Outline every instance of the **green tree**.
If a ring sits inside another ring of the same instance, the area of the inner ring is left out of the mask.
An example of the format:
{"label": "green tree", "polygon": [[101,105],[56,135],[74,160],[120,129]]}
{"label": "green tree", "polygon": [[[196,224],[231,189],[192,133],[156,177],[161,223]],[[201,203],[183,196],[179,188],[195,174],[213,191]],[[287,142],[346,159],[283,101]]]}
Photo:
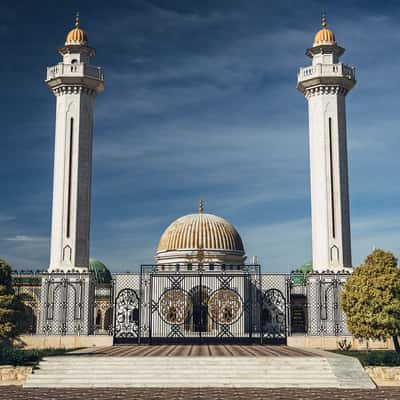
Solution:
{"label": "green tree", "polygon": [[12,285],[12,272],[11,268],[6,261],[0,259],[0,343],[7,343],[14,338],[25,331],[27,327],[26,308],[24,305],[15,294]]}
{"label": "green tree", "polygon": [[346,315],[348,327],[351,332],[355,337],[363,339],[370,339],[385,340],[392,336],[395,350],[400,353],[400,348],[398,338],[400,331],[400,271],[397,265],[397,259],[392,253],[377,249],[368,256],[362,265],[356,268],[353,273],[346,282],[341,293],[341,306]]}

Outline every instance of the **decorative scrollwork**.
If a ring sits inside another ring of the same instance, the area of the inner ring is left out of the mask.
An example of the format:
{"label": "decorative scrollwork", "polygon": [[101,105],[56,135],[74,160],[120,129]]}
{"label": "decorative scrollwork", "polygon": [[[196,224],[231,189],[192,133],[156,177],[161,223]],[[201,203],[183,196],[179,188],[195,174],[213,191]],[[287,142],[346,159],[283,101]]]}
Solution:
{"label": "decorative scrollwork", "polygon": [[265,292],[262,301],[261,323],[263,332],[265,336],[270,337],[284,337],[286,334],[286,304],[285,299],[281,291],[274,289],[270,289]]}
{"label": "decorative scrollwork", "polygon": [[219,289],[211,295],[208,303],[209,307],[209,314],[212,319],[217,323],[223,325],[228,325],[233,323],[237,321],[240,317],[243,311],[243,303],[241,298],[238,293],[231,289]]}
{"label": "decorative scrollwork", "polygon": [[115,335],[117,337],[137,337],[139,329],[139,298],[137,294],[134,290],[130,289],[123,289],[118,295],[116,302],[116,312]]}
{"label": "decorative scrollwork", "polygon": [[189,315],[191,310],[191,303],[190,296],[184,290],[180,289],[169,289],[162,294],[159,299],[158,304],[159,305],[158,310],[159,314],[163,320],[169,324],[175,325],[179,325],[183,324]]}

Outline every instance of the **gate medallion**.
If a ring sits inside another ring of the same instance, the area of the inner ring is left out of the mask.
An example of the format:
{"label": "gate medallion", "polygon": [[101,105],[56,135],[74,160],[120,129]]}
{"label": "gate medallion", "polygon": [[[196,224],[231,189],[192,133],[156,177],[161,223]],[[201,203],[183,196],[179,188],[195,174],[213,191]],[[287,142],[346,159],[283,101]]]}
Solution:
{"label": "gate medallion", "polygon": [[230,289],[219,289],[211,295],[209,302],[209,313],[211,318],[217,323],[223,325],[227,325],[232,324],[238,320],[241,316],[243,309],[243,303],[241,297],[234,291]]}
{"label": "gate medallion", "polygon": [[191,310],[191,303],[189,295],[185,291],[177,289],[169,289],[160,296],[159,303],[159,312],[160,316],[163,320],[169,324],[175,325],[179,325],[183,324],[189,315]]}

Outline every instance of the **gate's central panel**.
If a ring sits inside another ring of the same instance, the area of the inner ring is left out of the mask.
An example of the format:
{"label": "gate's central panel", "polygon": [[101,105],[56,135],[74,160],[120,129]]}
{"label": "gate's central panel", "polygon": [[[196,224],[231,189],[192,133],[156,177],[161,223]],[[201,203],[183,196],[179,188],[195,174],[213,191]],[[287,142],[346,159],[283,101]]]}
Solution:
{"label": "gate's central panel", "polygon": [[252,282],[250,275],[239,272],[235,274],[228,274],[222,275],[217,273],[193,274],[182,273],[178,274],[159,273],[151,274],[151,295],[150,338],[172,338],[241,337],[249,337],[252,330],[252,294],[257,291],[256,282]]}

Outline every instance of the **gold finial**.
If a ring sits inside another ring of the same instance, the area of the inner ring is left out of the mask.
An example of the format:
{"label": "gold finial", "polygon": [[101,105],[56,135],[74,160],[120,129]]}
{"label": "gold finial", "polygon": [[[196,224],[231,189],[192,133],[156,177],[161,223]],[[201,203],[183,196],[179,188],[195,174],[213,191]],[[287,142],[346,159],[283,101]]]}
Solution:
{"label": "gold finial", "polygon": [[79,12],[76,13],[75,22],[75,27],[78,28],[80,24],[80,19]]}
{"label": "gold finial", "polygon": [[327,24],[327,18],[325,13],[322,14],[321,22],[321,26],[324,28],[326,28]]}
{"label": "gold finial", "polygon": [[202,198],[201,198],[199,202],[198,212],[201,213],[203,213],[204,209],[204,202]]}

